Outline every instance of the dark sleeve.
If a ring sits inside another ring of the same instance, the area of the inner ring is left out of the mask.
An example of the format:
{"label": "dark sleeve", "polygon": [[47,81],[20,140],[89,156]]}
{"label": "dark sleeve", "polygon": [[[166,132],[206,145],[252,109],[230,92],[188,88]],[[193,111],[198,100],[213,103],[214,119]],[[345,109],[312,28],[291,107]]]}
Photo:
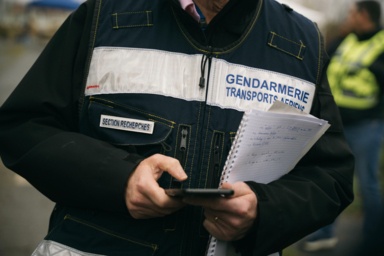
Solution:
{"label": "dark sleeve", "polygon": [[384,93],[384,53],[382,53],[370,67],[371,72],[374,74],[380,87],[382,92],[383,95]]}
{"label": "dark sleeve", "polygon": [[82,93],[83,84],[87,62],[90,35],[94,5],[94,1],[85,1],[64,23],[48,44],[34,64],[7,100],[0,109],[0,154],[5,165],[25,178],[42,193],[53,201],[68,206],[81,207],[114,211],[126,211],[124,199],[124,193],[127,179],[139,161],[139,157],[130,154],[105,143],[82,135],[78,131],[78,118],[79,98]]}
{"label": "dark sleeve", "polygon": [[258,213],[257,222],[246,238],[236,243],[238,249],[245,255],[266,255],[283,250],[283,249],[323,226],[332,223],[337,216],[353,201],[353,179],[354,159],[345,139],[343,133],[342,125],[338,110],[331,93],[325,73],[324,67],[322,82],[318,85],[312,109],[311,114],[329,122],[331,126],[327,131],[289,174],[269,184],[260,184],[253,182],[246,182],[256,193],[258,200]]}

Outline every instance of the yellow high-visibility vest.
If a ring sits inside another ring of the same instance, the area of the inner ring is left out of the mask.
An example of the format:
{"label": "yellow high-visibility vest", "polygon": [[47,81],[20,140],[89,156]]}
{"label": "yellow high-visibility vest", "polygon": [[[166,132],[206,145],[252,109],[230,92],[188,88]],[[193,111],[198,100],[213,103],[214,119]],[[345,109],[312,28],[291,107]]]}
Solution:
{"label": "yellow high-visibility vest", "polygon": [[368,40],[359,41],[355,34],[351,34],[346,37],[338,48],[331,60],[327,72],[330,86],[336,102],[338,106],[346,108],[358,109],[362,110],[371,108],[377,104],[379,99],[379,85],[373,73],[368,68],[384,51],[384,31],[381,31]]}

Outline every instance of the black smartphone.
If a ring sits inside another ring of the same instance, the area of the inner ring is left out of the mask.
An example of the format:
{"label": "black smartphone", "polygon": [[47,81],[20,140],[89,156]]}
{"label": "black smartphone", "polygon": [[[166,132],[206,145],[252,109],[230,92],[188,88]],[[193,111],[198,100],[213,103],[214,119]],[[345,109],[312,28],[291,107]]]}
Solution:
{"label": "black smartphone", "polygon": [[176,188],[172,189],[165,189],[166,194],[170,195],[168,196],[179,197],[191,196],[194,197],[225,197],[230,196],[234,194],[234,192],[232,189],[214,188]]}

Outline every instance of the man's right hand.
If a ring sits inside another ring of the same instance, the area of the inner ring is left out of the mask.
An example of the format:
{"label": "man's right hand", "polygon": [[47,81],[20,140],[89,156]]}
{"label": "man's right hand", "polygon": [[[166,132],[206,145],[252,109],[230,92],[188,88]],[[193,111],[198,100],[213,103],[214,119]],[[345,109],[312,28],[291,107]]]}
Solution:
{"label": "man's right hand", "polygon": [[164,172],[168,172],[172,177],[180,181],[186,180],[187,176],[182,167],[177,159],[166,156],[160,154],[156,154],[147,158],[142,161],[131,175],[128,181],[125,196],[125,201],[128,209],[132,217],[136,219],[145,219],[166,216],[182,208],[185,204],[179,199],[170,197],[165,193],[164,189],[160,187],[157,181]]}

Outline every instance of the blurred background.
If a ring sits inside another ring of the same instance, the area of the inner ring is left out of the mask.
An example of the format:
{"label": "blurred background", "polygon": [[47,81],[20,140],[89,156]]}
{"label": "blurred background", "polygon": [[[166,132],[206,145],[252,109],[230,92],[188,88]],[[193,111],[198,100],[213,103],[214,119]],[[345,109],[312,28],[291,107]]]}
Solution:
{"label": "blurred background", "polygon": [[[84,0],[0,0],[0,105],[3,103],[36,59],[48,41],[69,14],[77,8]],[[21,177],[6,169],[0,160],[0,256],[21,256],[30,255],[39,242],[45,236],[48,226],[49,216],[54,204],[42,195]],[[285,3],[317,23],[326,39],[326,43],[330,43],[336,37],[343,32],[342,23],[347,14],[349,6],[353,0],[279,0],[279,2]],[[308,254],[302,251],[300,247],[300,241],[284,251],[284,256],[305,256],[309,255],[346,256],[358,239],[361,228],[361,207],[358,194],[356,194],[356,200],[339,218],[336,232],[340,240],[336,248],[331,251],[326,251]],[[382,167],[380,176],[383,180],[384,171]]]}

